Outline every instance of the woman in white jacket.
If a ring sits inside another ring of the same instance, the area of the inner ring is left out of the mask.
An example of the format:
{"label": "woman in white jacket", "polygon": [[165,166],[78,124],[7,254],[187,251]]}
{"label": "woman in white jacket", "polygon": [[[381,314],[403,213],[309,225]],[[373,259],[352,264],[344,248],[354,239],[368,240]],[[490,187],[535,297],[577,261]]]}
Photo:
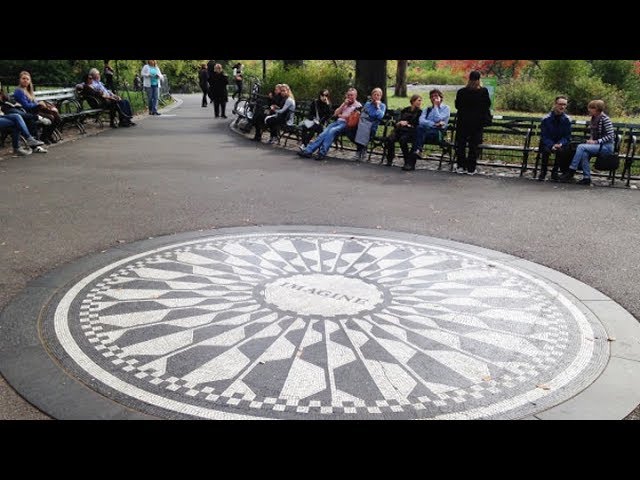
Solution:
{"label": "woman in white jacket", "polygon": [[148,63],[143,66],[141,73],[143,80],[143,87],[147,94],[149,110],[149,115],[161,115],[157,110],[159,95],[159,91],[161,82],[164,78],[159,67],[158,66],[156,60],[148,60]]}

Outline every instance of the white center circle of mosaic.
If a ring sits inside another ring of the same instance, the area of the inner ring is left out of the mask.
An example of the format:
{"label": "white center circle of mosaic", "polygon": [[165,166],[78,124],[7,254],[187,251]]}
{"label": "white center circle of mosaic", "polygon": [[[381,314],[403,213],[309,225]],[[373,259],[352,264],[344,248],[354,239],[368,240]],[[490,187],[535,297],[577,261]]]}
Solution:
{"label": "white center circle of mosaic", "polygon": [[57,306],[51,328],[44,328],[45,338],[63,365],[101,393],[139,410],[169,418],[365,418],[369,419],[476,418],[519,418],[563,401],[587,386],[605,366],[607,353],[594,338],[602,335],[601,326],[590,322],[573,303],[547,282],[504,264],[449,248],[382,237],[307,232],[228,235],[177,244],[133,256],[98,270],[70,288]]}

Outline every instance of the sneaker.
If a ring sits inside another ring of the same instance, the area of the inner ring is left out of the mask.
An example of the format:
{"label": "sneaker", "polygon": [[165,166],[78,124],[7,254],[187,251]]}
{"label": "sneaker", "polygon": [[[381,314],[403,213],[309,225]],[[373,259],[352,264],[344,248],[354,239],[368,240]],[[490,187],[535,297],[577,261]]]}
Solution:
{"label": "sneaker", "polygon": [[311,158],[312,156],[312,154],[307,152],[303,150],[304,151],[297,152],[297,155],[304,158]]}
{"label": "sneaker", "polygon": [[44,154],[48,153],[48,150],[41,146],[38,146],[32,149],[33,153],[40,153]]}
{"label": "sneaker", "polygon": [[38,123],[47,126],[51,125],[51,120],[47,118],[40,115],[38,115]]}
{"label": "sneaker", "polygon": [[591,183],[591,179],[590,177],[586,177],[576,183],[579,185],[590,185]]}
{"label": "sneaker", "polygon": [[303,144],[299,146],[299,149],[302,151],[306,149],[307,145]]}
{"label": "sneaker", "polygon": [[457,169],[456,167],[456,173],[459,174],[463,174],[467,172],[462,168],[458,167]]}
{"label": "sneaker", "polygon": [[28,146],[33,147],[44,145],[44,142],[41,141],[34,138],[34,137],[30,137],[26,139]]}
{"label": "sneaker", "polygon": [[32,151],[30,149],[28,150],[21,147],[17,147],[19,148],[13,150],[14,155],[21,156],[26,156],[31,155]]}
{"label": "sneaker", "polygon": [[278,139],[274,137],[271,137],[268,142],[268,144],[276,144],[278,143]]}
{"label": "sneaker", "polygon": [[478,172],[474,171],[468,171],[466,172],[462,172],[465,173],[468,175],[474,175]]}

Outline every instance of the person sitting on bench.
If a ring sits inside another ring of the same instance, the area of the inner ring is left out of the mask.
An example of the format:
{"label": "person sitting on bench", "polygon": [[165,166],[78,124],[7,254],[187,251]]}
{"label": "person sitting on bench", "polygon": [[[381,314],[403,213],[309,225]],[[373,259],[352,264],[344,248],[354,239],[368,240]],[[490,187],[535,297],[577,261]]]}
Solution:
{"label": "person sitting on bench", "polygon": [[[100,93],[105,100],[109,103],[113,102],[116,106],[120,122],[120,126],[126,127],[135,126],[136,124],[131,121],[132,116],[132,111],[131,106],[128,100],[124,99],[110,91],[105,86],[100,80],[100,73],[97,68],[91,68],[89,71],[89,76],[92,80],[90,87]],[[110,118],[110,125],[113,129],[116,127],[114,119],[116,113],[111,109]]]}

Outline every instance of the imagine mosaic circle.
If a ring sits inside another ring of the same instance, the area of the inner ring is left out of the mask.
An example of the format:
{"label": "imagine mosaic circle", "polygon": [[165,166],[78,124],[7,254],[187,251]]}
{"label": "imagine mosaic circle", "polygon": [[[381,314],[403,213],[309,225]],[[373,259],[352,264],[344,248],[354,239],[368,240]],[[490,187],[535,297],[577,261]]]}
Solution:
{"label": "imagine mosaic circle", "polygon": [[136,409],[168,418],[394,419],[461,418],[517,418],[556,404],[585,387],[605,366],[606,354],[593,340],[602,327],[590,323],[570,301],[544,281],[497,262],[448,248],[381,237],[306,232],[228,235],[177,244],[130,257],[95,272],[72,287],[58,305],[51,326],[44,328],[45,338],[65,366],[98,391]]}

